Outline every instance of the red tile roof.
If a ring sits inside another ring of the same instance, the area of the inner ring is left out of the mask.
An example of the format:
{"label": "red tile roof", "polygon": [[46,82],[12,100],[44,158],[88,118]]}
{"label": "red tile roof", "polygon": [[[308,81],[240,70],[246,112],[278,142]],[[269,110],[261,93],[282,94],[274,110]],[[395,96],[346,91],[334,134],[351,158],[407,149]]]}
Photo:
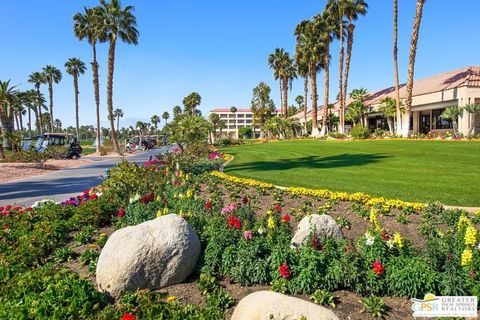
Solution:
{"label": "red tile roof", "polygon": [[[209,111],[211,113],[231,113],[230,108],[216,108]],[[250,108],[237,108],[237,113],[243,113],[252,112]],[[281,111],[280,109],[276,109],[277,113],[280,113]]]}

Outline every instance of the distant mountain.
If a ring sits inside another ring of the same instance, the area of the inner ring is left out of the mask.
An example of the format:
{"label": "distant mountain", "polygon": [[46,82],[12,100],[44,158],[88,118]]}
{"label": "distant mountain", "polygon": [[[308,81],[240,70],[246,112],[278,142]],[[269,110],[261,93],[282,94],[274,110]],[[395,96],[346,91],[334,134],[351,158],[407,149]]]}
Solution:
{"label": "distant mountain", "polygon": [[[149,119],[143,118],[137,118],[131,117],[129,118],[121,118],[120,121],[120,128],[123,127],[127,128],[131,126],[135,127],[136,123],[139,121],[150,123]],[[102,121],[101,124],[102,127],[110,127],[110,125],[109,121]],[[115,124],[116,126],[116,121]]]}

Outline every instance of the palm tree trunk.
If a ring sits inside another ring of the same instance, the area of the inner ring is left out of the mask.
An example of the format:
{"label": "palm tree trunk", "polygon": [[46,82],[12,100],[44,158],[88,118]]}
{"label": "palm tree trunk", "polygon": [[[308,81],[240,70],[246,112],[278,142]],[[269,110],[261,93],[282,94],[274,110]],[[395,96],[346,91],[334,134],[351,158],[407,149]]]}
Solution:
{"label": "palm tree trunk", "polygon": [[406,100],[405,115],[403,118],[402,129],[403,137],[408,138],[410,125],[409,127],[411,108],[412,104],[413,92],[414,70],[417,46],[419,36],[420,26],[422,17],[423,7],[426,0],[418,0],[417,3],[416,11],[411,38],[410,52],[409,57],[409,62],[407,78],[407,91]]}
{"label": "palm tree trunk", "polygon": [[308,131],[307,124],[307,120],[308,102],[308,75],[306,75],[304,81],[304,129],[305,135],[306,135]]}
{"label": "palm tree trunk", "polygon": [[23,128],[23,116],[21,112],[19,112],[19,118],[20,126],[20,130],[22,134],[23,137],[24,126]]}
{"label": "palm tree trunk", "polygon": [[316,72],[315,67],[314,65],[310,65],[309,68],[310,77],[311,81],[311,88],[312,110],[312,131],[311,133],[312,137],[318,137],[319,133],[318,126],[318,120],[317,99],[317,76]]}
{"label": "palm tree trunk", "polygon": [[115,128],[113,113],[113,84],[114,68],[116,40],[111,38],[109,49],[108,68],[107,91],[107,106],[109,119],[111,128],[111,132],[112,140],[115,152],[120,153],[120,149]]}
{"label": "palm tree trunk", "polygon": [[282,81],[283,81],[282,77],[279,77],[280,96],[280,111],[281,113],[285,112],[283,110],[283,88]]}
{"label": "palm tree trunk", "polygon": [[339,133],[344,133],[344,121],[343,102],[345,95],[343,91],[343,75],[344,55],[344,51],[343,26],[343,15],[342,15],[340,23],[340,36],[339,41],[340,41],[339,64],[339,91],[340,113]]}
{"label": "palm tree trunk", "polygon": [[288,111],[288,81],[285,79],[284,78],[283,85],[283,100],[284,118],[287,119],[288,117],[287,113]]}
{"label": "palm tree trunk", "polygon": [[117,130],[119,127],[120,116],[117,116]]}
{"label": "palm tree trunk", "polygon": [[49,86],[49,90],[50,108],[50,131],[53,131],[54,125],[53,108],[53,81],[51,78],[48,82]]}
{"label": "palm tree trunk", "polygon": [[327,122],[329,110],[328,111],[329,93],[329,63],[330,65],[329,49],[330,43],[329,45],[329,41],[326,45],[325,52],[324,81],[324,95],[323,116],[322,123],[321,136],[324,136],[327,132]]}
{"label": "palm tree trunk", "polygon": [[394,0],[394,39],[393,50],[394,72],[395,95],[396,97],[396,114],[397,132],[402,132],[402,124],[401,107],[400,100],[399,85],[398,62],[397,56],[398,50],[397,42],[398,34],[398,0]]}
{"label": "palm tree trunk", "polygon": [[340,126],[342,126],[344,132],[345,130],[345,119],[346,99],[348,88],[349,71],[350,67],[353,48],[354,34],[355,26],[352,22],[350,17],[349,20],[349,25],[347,29],[347,50],[345,66],[344,74],[343,93],[343,99],[340,112],[341,115],[340,120]]}
{"label": "palm tree trunk", "polygon": [[101,137],[100,114],[100,102],[99,83],[99,79],[98,66],[96,50],[96,45],[95,41],[92,45],[93,53],[93,60],[92,64],[93,74],[93,79],[95,99],[96,107],[96,125],[97,129],[96,136],[97,143],[96,148],[96,152],[98,153],[100,152],[101,144]]}
{"label": "palm tree trunk", "polygon": [[32,108],[28,107],[28,124],[29,136],[32,137],[32,133],[31,120],[32,120],[31,113],[31,109]]}
{"label": "palm tree trunk", "polygon": [[21,131],[21,128],[19,123],[18,114],[19,116],[18,112],[14,112],[14,117],[16,125],[17,131]]}
{"label": "palm tree trunk", "polygon": [[[37,127],[40,134],[40,135],[43,134],[42,117],[41,105],[39,104],[37,104]],[[40,90],[40,86],[36,86],[37,94],[37,96],[40,100],[41,95]]]}
{"label": "palm tree trunk", "polygon": [[76,125],[76,136],[79,137],[79,103],[78,98],[79,94],[78,85],[78,74],[75,72],[73,76],[74,80],[75,99],[75,107]]}

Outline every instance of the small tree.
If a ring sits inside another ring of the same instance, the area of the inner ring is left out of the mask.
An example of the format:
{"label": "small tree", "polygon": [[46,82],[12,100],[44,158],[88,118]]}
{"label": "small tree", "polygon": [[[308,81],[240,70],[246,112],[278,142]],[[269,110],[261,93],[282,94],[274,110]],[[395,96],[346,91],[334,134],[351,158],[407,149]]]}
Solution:
{"label": "small tree", "polygon": [[475,127],[476,117],[480,115],[480,104],[468,104],[464,106],[463,109],[471,115],[471,120],[469,129],[468,133],[468,137],[470,137],[474,132]]}
{"label": "small tree", "polygon": [[456,136],[458,133],[458,117],[462,115],[463,113],[463,108],[456,106],[452,106],[445,109],[441,116],[442,118],[447,120],[451,120],[452,122],[454,133]]}

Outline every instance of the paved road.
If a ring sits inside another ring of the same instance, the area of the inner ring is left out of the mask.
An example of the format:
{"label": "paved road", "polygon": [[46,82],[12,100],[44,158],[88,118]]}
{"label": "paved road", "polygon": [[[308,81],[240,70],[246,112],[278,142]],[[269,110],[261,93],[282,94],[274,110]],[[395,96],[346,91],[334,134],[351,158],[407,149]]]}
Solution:
{"label": "paved road", "polygon": [[[94,162],[84,166],[56,171],[47,174],[25,178],[7,183],[0,184],[0,207],[9,204],[14,205],[31,206],[36,200],[49,199],[57,201],[64,201],[71,197],[79,194],[85,190],[100,184],[103,180],[102,176],[106,170],[122,160],[120,157],[110,158],[91,158]],[[126,158],[130,162],[142,163],[148,160],[150,156],[154,157],[156,155],[166,151],[169,147],[161,147],[133,156]]]}

